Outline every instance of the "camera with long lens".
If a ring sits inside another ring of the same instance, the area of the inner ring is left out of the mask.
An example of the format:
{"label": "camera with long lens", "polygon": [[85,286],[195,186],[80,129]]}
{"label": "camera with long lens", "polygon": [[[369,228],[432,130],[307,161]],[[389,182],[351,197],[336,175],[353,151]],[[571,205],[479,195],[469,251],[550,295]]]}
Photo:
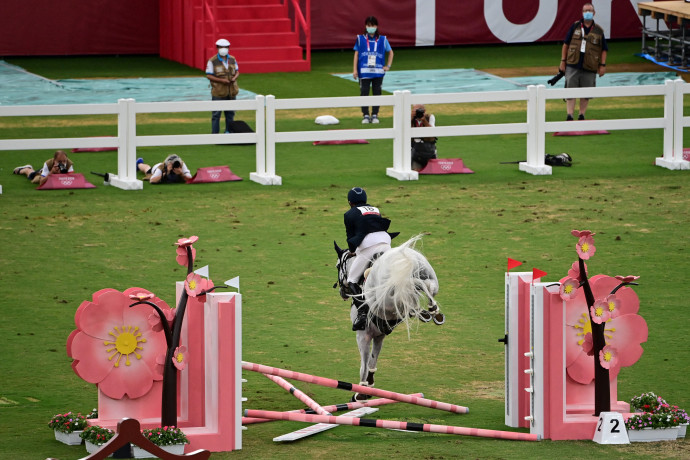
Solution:
{"label": "camera with long lens", "polygon": [[549,80],[548,79],[548,84],[550,84],[552,86],[554,86],[560,79],[564,77],[565,73],[560,71],[559,72],[559,73],[553,77]]}
{"label": "camera with long lens", "polygon": [[416,119],[420,119],[424,117],[425,115],[425,109],[421,108],[417,108],[415,112],[415,117]]}
{"label": "camera with long lens", "polygon": [[69,170],[69,169],[65,163],[57,163],[60,174],[67,174]]}

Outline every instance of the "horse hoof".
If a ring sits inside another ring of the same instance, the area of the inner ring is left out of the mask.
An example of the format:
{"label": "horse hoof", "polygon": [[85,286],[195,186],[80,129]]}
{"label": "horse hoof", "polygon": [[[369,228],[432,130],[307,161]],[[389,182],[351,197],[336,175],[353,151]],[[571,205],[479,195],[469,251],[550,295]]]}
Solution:
{"label": "horse hoof", "polygon": [[355,393],[352,398],[352,402],[362,402],[367,400],[371,398],[371,396],[369,395],[359,393]]}
{"label": "horse hoof", "polygon": [[429,322],[432,318],[432,316],[430,312],[425,310],[420,310],[417,315],[420,320],[425,323]]}
{"label": "horse hoof", "polygon": [[435,324],[440,325],[444,324],[445,322],[445,316],[443,313],[439,312],[433,316],[433,320]]}

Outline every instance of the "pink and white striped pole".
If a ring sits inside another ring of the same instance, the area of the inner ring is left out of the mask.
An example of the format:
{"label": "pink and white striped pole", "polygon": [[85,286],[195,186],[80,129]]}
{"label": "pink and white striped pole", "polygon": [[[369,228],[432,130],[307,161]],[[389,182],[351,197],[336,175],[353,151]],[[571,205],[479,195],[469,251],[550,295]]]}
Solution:
{"label": "pink and white striped pole", "polygon": [[242,361],[242,369],[272,375],[277,375],[282,377],[333,388],[337,388],[383,398],[392,399],[398,401],[447,411],[455,413],[468,413],[469,409],[465,407],[408,395],[365,386],[312,375],[263,365]]}
{"label": "pink and white striped pole", "polygon": [[[340,411],[357,409],[363,407],[373,407],[395,403],[400,402],[398,401],[384,398],[380,398],[367,401],[357,402],[353,402],[324,406],[323,409],[330,413]],[[242,425],[245,425],[257,423],[261,423],[273,421],[273,419],[268,419],[251,417],[242,417]],[[305,413],[310,414],[314,412],[310,409],[301,409],[288,411],[285,412],[298,413]],[[409,396],[419,396],[423,397],[423,393],[416,393]]]}
{"label": "pink and white striped pole", "polygon": [[317,402],[282,378],[281,377],[267,374],[263,374],[268,378],[280,386],[284,389],[289,392],[299,400],[311,409],[317,414],[322,415],[331,415],[329,411],[324,410]]}
{"label": "pink and white striped pole", "polygon": [[425,424],[385,420],[367,419],[345,416],[329,416],[283,412],[256,410],[247,409],[244,414],[249,417],[256,417],[310,423],[322,423],[403,430],[450,434],[522,441],[536,441],[540,440],[537,434],[504,431],[461,427],[443,425]]}

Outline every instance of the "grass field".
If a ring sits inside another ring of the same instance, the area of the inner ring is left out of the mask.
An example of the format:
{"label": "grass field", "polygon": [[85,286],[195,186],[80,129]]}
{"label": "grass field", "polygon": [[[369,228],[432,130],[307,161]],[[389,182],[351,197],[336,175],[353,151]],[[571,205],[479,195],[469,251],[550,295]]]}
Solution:
{"label": "grass field", "polygon": [[[85,449],[57,444],[46,424],[54,414],[69,410],[87,412],[96,406],[96,389],[75,376],[65,352],[65,340],[74,327],[74,312],[81,302],[102,288],[145,287],[172,304],[175,283],[185,272],[175,261],[175,240],[197,234],[197,266],[210,265],[211,276],[216,282],[240,275],[243,298],[243,356],[248,361],[354,382],[360,365],[346,305],[331,287],[336,279],[333,239],[344,245],[343,213],[347,210],[346,191],[356,185],[366,188],[372,204],[379,205],[403,239],[424,232],[422,250],[434,266],[441,285],[439,300],[448,318],[445,326],[421,325],[409,337],[401,329],[386,340],[378,368],[377,387],[400,392],[424,392],[427,397],[470,407],[469,415],[457,415],[404,404],[385,406],[374,416],[385,419],[503,430],[503,345],[496,340],[504,335],[503,280],[507,256],[548,272],[547,281],[561,279],[576,257],[571,228],[596,231],[597,253],[588,263],[590,274],[639,275],[640,312],[650,328],[641,361],[619,373],[619,400],[650,390],[683,408],[690,408],[685,375],[690,357],[687,341],[688,316],[684,285],[689,263],[688,173],[653,166],[654,158],[661,155],[661,131],[615,131],[605,136],[547,138],[547,153],[569,152],[575,160],[572,168],[554,168],[552,176],[531,176],[504,162],[525,159],[525,138],[521,134],[440,139],[440,156],[461,157],[475,175],[422,176],[418,182],[399,182],[384,175],[392,160],[392,141],[376,140],[364,145],[318,146],[307,143],[279,144],[277,172],[283,177],[283,186],[265,187],[247,180],[255,167],[254,146],[209,146],[139,149],[139,155],[152,162],[176,151],[192,168],[225,164],[245,180],[240,182],[178,186],[149,186],[135,192],[105,187],[88,171],[116,171],[116,156],[113,152],[71,154],[77,169],[98,185],[97,189],[37,192],[25,178],[10,174],[15,165],[43,163],[51,151],[0,152],[0,229],[2,287],[0,332],[5,353],[0,363],[0,459],[79,458]],[[331,458],[472,458],[493,459],[606,457],[611,459],[690,458],[689,440],[659,444],[599,445],[588,441],[523,443],[425,433],[409,433],[368,428],[340,427],[293,444],[274,444],[271,438],[305,426],[298,423],[274,422],[250,426],[243,434],[243,450],[212,455],[212,459]],[[396,50],[395,69],[471,67],[483,69],[554,66],[559,46],[553,45]],[[260,94],[291,97],[356,95],[356,84],[328,76],[351,67],[351,53],[315,52],[313,71],[305,74],[242,75],[242,86]],[[113,58],[11,59],[12,63],[49,78],[151,76],[151,58]],[[0,138],[90,136],[115,135],[116,126],[110,117],[0,119]],[[476,104],[468,107],[434,106],[440,124],[524,121],[524,106]],[[299,402],[261,375],[245,372],[245,408],[287,410],[300,408]],[[140,134],[208,133],[210,114],[159,114],[139,119]],[[591,102],[593,118],[657,116],[664,109],[657,98]],[[324,405],[347,401],[349,393],[295,382],[296,386]],[[611,67],[637,65],[636,42],[612,43]],[[279,130],[313,129],[314,112],[295,112],[279,118]],[[161,63],[167,76],[193,75],[200,72],[172,63]],[[339,113],[342,128],[360,127],[357,110]],[[565,104],[549,103],[547,119],[562,119]]]}

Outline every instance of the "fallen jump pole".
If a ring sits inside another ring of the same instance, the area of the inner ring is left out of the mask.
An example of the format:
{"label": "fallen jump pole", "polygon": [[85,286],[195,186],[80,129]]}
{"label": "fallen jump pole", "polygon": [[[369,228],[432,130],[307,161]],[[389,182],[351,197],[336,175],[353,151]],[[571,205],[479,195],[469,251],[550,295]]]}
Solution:
{"label": "fallen jump pole", "polygon": [[386,420],[365,419],[343,416],[328,416],[307,414],[246,409],[245,416],[250,417],[269,418],[278,420],[295,421],[309,423],[322,423],[403,430],[410,431],[418,431],[490,438],[521,441],[540,441],[539,436],[535,434],[504,431],[461,427],[442,425],[424,424]]}
{"label": "fallen jump pole", "polygon": [[[364,407],[373,407],[395,403],[400,401],[382,398],[372,400],[359,402],[353,402],[324,406],[323,409],[330,413],[340,411],[358,409]],[[244,425],[274,421],[274,419],[268,419],[251,417],[242,417],[242,425]],[[287,411],[285,412],[313,414],[316,413],[311,409],[300,409],[296,410]],[[409,396],[416,396],[423,397],[423,393],[416,393]]]}
{"label": "fallen jump pole", "polygon": [[457,413],[468,413],[469,409],[465,407],[408,395],[365,386],[312,375],[263,365],[242,361],[242,368],[246,370],[273,375],[328,387],[341,389],[398,401],[447,411]]}
{"label": "fallen jump pole", "polygon": [[263,374],[268,378],[280,386],[284,389],[289,392],[299,400],[311,409],[317,414],[322,415],[331,415],[329,411],[324,410],[317,402],[298,389],[293,386],[288,382],[281,377],[273,375]]}

